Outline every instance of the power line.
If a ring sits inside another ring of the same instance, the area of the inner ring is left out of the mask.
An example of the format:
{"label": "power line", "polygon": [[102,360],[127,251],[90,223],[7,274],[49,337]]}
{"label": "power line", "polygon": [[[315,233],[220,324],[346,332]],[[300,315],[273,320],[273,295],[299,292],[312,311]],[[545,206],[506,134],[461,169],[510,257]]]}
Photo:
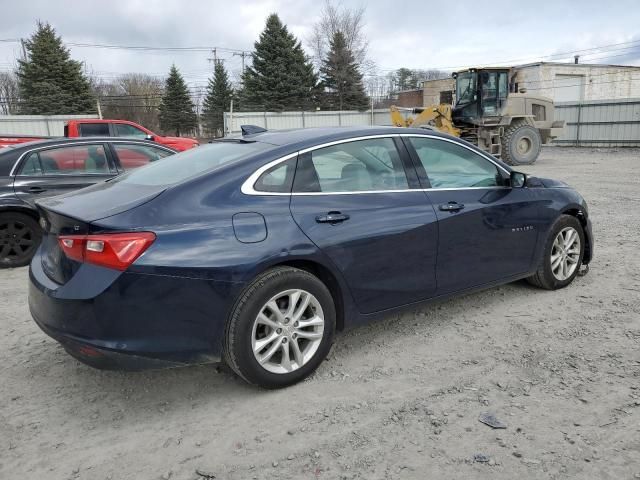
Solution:
{"label": "power line", "polygon": [[107,49],[124,50],[147,51],[158,51],[181,52],[203,52],[220,51],[232,53],[237,52],[243,52],[246,50],[232,48],[212,46],[199,46],[177,47],[167,47],[145,46],[124,45],[106,44],[83,43],[73,42],[66,42],[66,45],[83,48],[96,48]]}

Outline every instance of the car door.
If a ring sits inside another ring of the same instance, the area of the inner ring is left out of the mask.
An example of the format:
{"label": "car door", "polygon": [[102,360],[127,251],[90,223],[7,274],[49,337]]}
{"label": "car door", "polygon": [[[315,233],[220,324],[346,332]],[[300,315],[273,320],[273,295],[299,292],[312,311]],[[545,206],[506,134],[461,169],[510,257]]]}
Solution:
{"label": "car door", "polygon": [[488,283],[530,271],[538,234],[537,222],[538,204],[532,192],[526,188],[510,188],[508,171],[497,163],[460,142],[436,136],[406,136],[405,141],[415,162],[418,173],[437,214],[439,237],[437,267],[438,294],[444,294]]}
{"label": "car door", "polygon": [[298,159],[290,204],[291,214],[301,229],[327,256],[343,275],[361,312],[370,313],[421,300],[433,295],[436,287],[435,274],[437,247],[437,221],[435,213],[425,196],[416,183],[415,171],[399,138],[386,137],[345,141],[300,152]]}
{"label": "car door", "polygon": [[117,165],[119,171],[125,171],[141,167],[175,153],[174,151],[157,146],[137,143],[117,142],[112,142],[111,146]]}
{"label": "car door", "polygon": [[109,152],[104,143],[98,142],[48,147],[27,152],[20,163],[14,182],[14,190],[17,197],[34,206],[35,199],[59,195],[74,190],[79,189],[110,178],[117,173],[113,165]]}

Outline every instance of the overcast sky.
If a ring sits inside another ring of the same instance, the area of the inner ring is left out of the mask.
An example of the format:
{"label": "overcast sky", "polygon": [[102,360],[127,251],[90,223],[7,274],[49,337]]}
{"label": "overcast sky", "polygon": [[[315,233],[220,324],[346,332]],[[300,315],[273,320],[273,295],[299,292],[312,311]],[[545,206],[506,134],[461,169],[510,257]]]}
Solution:
{"label": "overcast sky", "polygon": [[[366,5],[366,32],[369,39],[369,56],[377,65],[379,75],[400,67],[454,69],[461,66],[535,61],[549,55],[626,42],[638,42],[604,48],[598,53],[583,53],[582,62],[640,65],[640,0],[527,1],[517,2],[460,0],[449,2],[389,0],[343,0],[344,7]],[[33,32],[37,19],[50,22],[66,42],[120,45],[173,47],[210,46],[250,51],[269,13],[276,12],[303,44],[322,9],[322,0],[153,1],[149,0],[71,1],[0,0],[0,39],[25,38]],[[164,75],[173,62],[179,67],[190,85],[203,85],[211,71],[210,52],[161,52],[71,47],[72,57],[85,62],[92,73],[107,79],[129,71]],[[0,70],[10,70],[21,50],[18,43],[0,42]],[[222,50],[219,54],[233,74],[240,71],[240,58]]]}

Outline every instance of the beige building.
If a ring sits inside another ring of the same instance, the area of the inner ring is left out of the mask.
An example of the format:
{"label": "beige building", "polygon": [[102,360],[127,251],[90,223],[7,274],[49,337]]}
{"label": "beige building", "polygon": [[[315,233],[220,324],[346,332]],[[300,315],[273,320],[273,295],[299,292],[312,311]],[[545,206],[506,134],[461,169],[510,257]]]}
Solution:
{"label": "beige building", "polygon": [[431,80],[424,81],[422,85],[423,99],[423,106],[434,105],[441,103],[441,93],[445,96],[450,95],[452,99],[455,94],[455,80],[451,77],[448,78]]}
{"label": "beige building", "polygon": [[518,89],[526,88],[527,92],[551,98],[556,102],[571,102],[601,100],[609,100],[640,97],[640,67],[630,66],[542,62],[512,67],[516,74],[512,79],[512,83],[517,84]]}
{"label": "beige building", "polygon": [[[586,102],[598,100],[610,100],[640,98],[640,67],[636,66],[539,62],[512,67],[511,90],[515,92],[524,88],[529,93],[550,98],[557,102]],[[451,78],[423,81],[421,89],[398,93],[398,106],[415,107],[433,105],[449,101],[451,95],[455,98],[455,80]],[[420,105],[420,93],[422,97],[422,104]]]}

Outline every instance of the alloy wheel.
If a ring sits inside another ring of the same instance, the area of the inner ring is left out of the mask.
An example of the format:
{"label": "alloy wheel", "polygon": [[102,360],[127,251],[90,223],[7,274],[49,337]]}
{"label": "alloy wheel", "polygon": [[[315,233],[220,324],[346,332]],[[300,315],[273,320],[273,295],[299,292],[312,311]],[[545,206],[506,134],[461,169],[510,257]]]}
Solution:
{"label": "alloy wheel", "polygon": [[580,236],[575,228],[571,227],[566,227],[558,233],[553,243],[550,257],[552,273],[557,280],[564,281],[571,277],[577,268],[580,259],[581,245]]}
{"label": "alloy wheel", "polygon": [[289,373],[300,368],[308,362],[318,350],[323,338],[325,321],[324,316],[320,303],[315,296],[305,290],[291,289],[279,293],[271,298],[261,309],[254,321],[251,338],[252,350],[257,361],[266,370],[272,373],[281,374]]}
{"label": "alloy wheel", "polygon": [[13,220],[9,220],[0,223],[0,258],[12,261],[19,261],[29,256],[36,245],[35,235],[31,228],[19,221]]}

